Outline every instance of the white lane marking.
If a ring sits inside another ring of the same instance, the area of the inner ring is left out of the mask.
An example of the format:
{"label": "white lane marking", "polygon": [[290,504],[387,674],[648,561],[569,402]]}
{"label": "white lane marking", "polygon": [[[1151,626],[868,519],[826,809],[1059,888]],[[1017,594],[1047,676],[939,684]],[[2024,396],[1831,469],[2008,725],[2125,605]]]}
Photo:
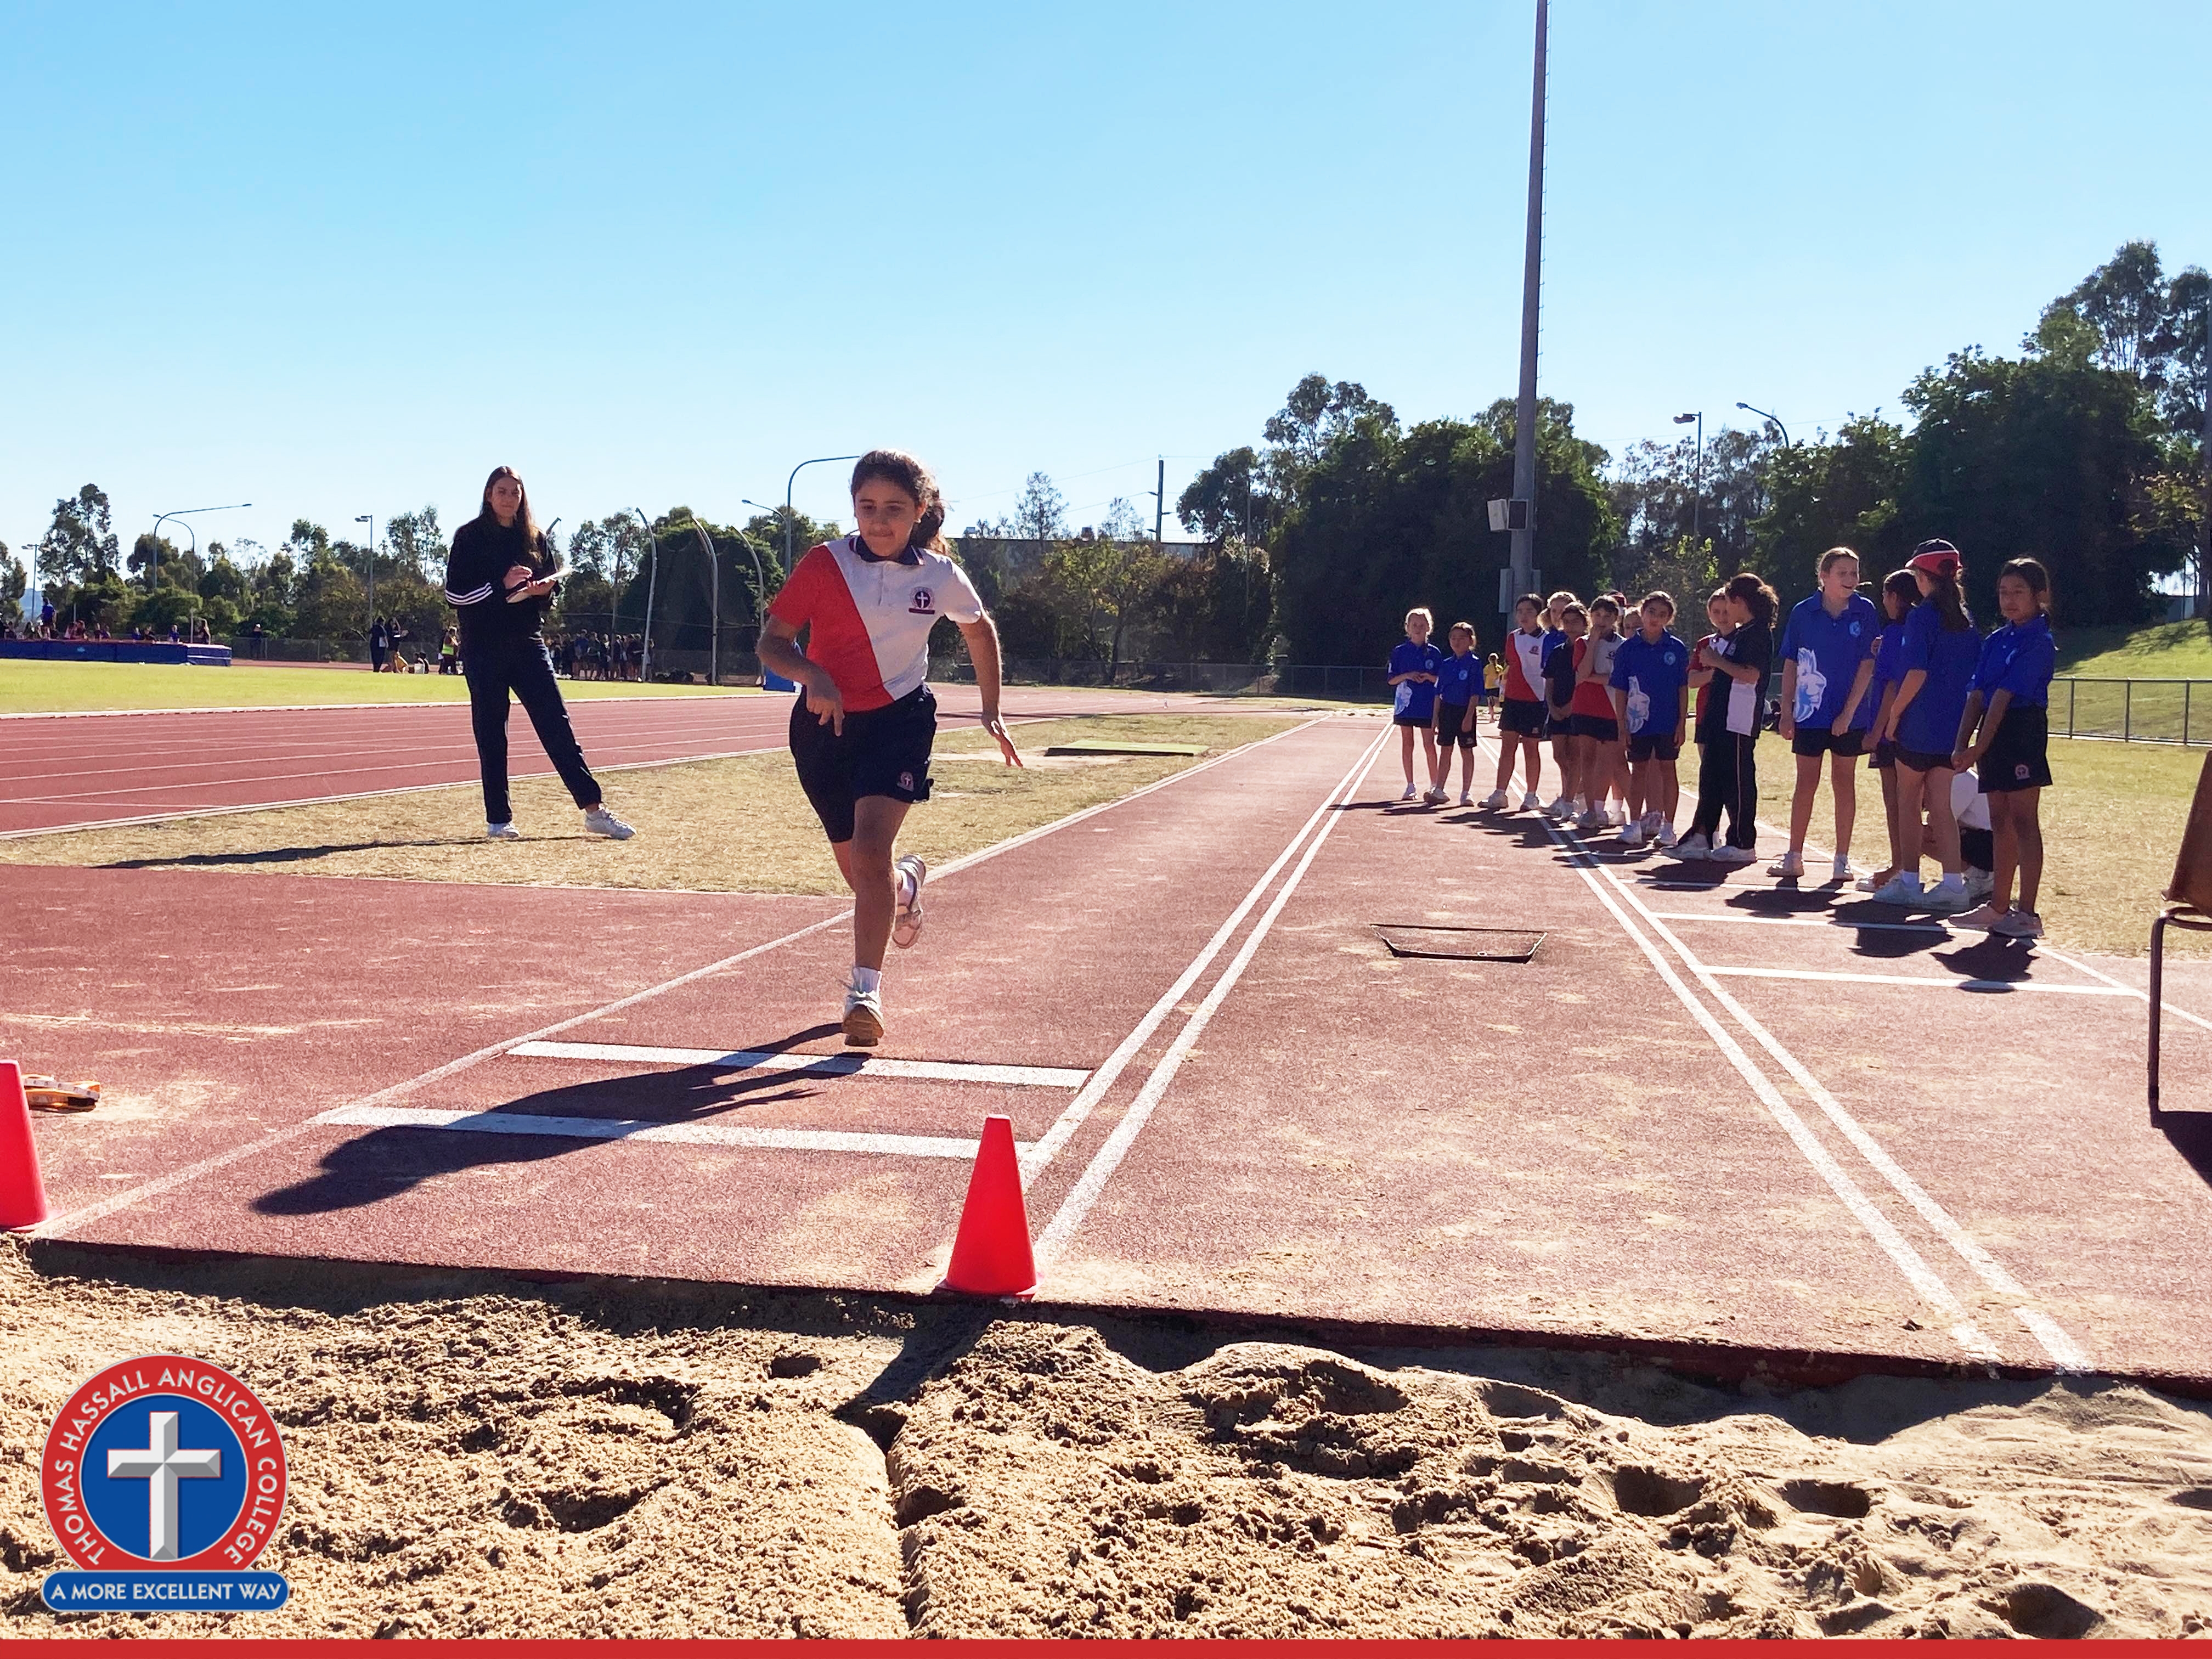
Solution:
{"label": "white lane marking", "polygon": [[723,1069],[827,1076],[862,1075],[915,1080],[983,1083],[1058,1089],[1079,1089],[1091,1074],[1088,1070],[1017,1065],[914,1060],[853,1053],[812,1054],[776,1051],[729,1050],[611,1044],[532,1042],[507,1050],[511,1058],[580,1060],[684,1066],[710,1066]]}
{"label": "white lane marking", "polygon": [[978,1140],[957,1138],[760,1127],[699,1122],[681,1123],[400,1107],[357,1107],[337,1108],[310,1121],[316,1126],[410,1128],[538,1137],[711,1146],[757,1150],[844,1152],[951,1159],[974,1159],[979,1149]]}
{"label": "white lane marking", "polygon": [[[1699,963],[1700,970],[1717,975],[1789,981],[1844,982],[1951,989],[1979,994],[2022,993],[2110,996],[2124,995],[2124,990],[2101,985],[2056,984],[1972,977],[1946,978]],[[1658,913],[1650,913],[1655,921],[1659,920]]]}
{"label": "white lane marking", "polygon": [[[849,906],[765,944],[751,947],[587,1012],[491,1044],[351,1103],[353,1109],[373,1107],[397,1099],[501,1054],[520,1043],[548,1038],[623,1010],[849,920]],[[306,1119],[100,1200],[52,1217],[29,1231],[33,1237],[57,1237],[288,1141],[308,1131],[314,1120]],[[1079,823],[1305,729],[1328,717],[1319,715],[1271,736],[1237,747],[1199,765],[1182,769],[1113,801],[1103,802],[947,864],[937,873],[939,879],[1037,839],[1041,836]]]}
{"label": "white lane marking", "polygon": [[[1599,879],[1603,872],[1559,826],[1546,821],[1545,827],[1554,843],[1569,854],[1570,863],[1709,1037],[1745,1079],[1764,1108],[1916,1291],[1950,1321],[1950,1334],[1968,1354],[1988,1362],[1999,1359],[1999,1351],[1978,1328],[1951,1289],[1844,1170],[1783,1097],[1776,1085],[1711,1013]],[[1611,884],[1626,890],[1616,877]]]}
{"label": "white lane marking", "polygon": [[1040,1266],[1055,1258],[1085,1218],[1145,1125],[1166,1093],[1198,1039],[1237,982],[1343,814],[1341,808],[1362,786],[1389,734],[1387,728],[1364,753],[1339,795],[1324,803],[1325,821],[1307,842],[1303,855],[1231,960],[1183,1026],[1036,1241],[1035,1256]]}
{"label": "white lane marking", "polygon": [[[132,709],[30,711],[0,714],[0,720],[72,720],[146,717],[158,715],[185,715],[295,714],[359,710],[395,711],[468,709],[469,702],[465,694],[449,697],[379,702],[301,705],[252,705]],[[686,694],[621,694],[577,696],[563,690],[577,702],[621,704],[648,702],[687,702],[708,703],[719,698],[755,700],[775,695],[736,687]]]}
{"label": "white lane marking", "polygon": [[1740,923],[1753,925],[1929,933],[1948,936],[1951,931],[1936,924],[1863,921],[1830,917],[1768,916],[1733,910],[1717,913],[1652,912],[1662,920],[1701,923]]}
{"label": "white lane marking", "polygon": [[[2149,1000],[2147,990],[2134,988],[2085,962],[2038,940],[2036,944],[2039,951],[2080,971],[2148,1006]],[[2212,1021],[2162,1000],[2160,1005],[2163,1011],[2211,1031]]]}
{"label": "white lane marking", "polygon": [[[2082,1349],[2046,1314],[2036,1308],[2025,1287],[1977,1241],[1900,1166],[1802,1061],[1719,984],[1717,975],[1723,971],[1705,964],[1645,904],[1632,885],[1613,871],[1603,871],[1606,878],[1645,919],[1732,1018],[1779,1063],[1841,1133],[1993,1291],[2014,1303],[2014,1314],[2061,1371],[2091,1369]],[[2102,988],[2037,987],[2045,991],[2097,992]],[[1988,982],[2010,989],[2028,988],[2000,981]],[[1858,975],[1820,975],[1825,978],[1858,979]]]}
{"label": "white lane marking", "polygon": [[1169,1014],[1178,1005],[1338,797],[1360,771],[1370,764],[1373,753],[1383,739],[1380,737],[1325,795],[1324,799],[1179,976],[1125,1037],[1021,1164],[1025,1188],[1050,1164]]}

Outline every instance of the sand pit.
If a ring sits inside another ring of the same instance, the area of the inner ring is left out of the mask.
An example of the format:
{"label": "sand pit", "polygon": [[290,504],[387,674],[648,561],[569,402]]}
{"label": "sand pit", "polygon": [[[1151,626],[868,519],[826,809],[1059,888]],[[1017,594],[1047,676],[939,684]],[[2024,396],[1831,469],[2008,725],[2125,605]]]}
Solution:
{"label": "sand pit", "polygon": [[[486,1274],[264,1262],[159,1264],[68,1246],[0,1245],[0,1600],[9,1634],[527,1635],[2178,1635],[2212,1632],[2212,1415],[2132,1385],[1865,1380],[1793,1394],[1709,1388],[1616,1359],[1498,1349],[1338,1354],[1291,1343],[1228,1340],[1179,1322],[1097,1318],[613,1280],[543,1285]],[[264,1565],[291,1577],[293,1602],[278,1614],[48,1615],[36,1586],[59,1561],[35,1493],[35,1449],[68,1389],[108,1361],[158,1349],[192,1353],[238,1370],[279,1416],[292,1462],[292,1502]]]}

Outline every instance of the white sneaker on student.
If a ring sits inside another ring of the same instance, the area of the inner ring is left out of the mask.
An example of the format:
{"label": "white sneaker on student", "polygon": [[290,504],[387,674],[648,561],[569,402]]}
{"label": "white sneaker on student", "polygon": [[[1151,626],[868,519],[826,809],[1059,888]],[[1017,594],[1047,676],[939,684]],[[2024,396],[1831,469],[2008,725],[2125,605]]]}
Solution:
{"label": "white sneaker on student", "polygon": [[2039,914],[2014,908],[1990,929],[1991,933],[2015,939],[2033,939],[2041,937],[2043,928]]}
{"label": "white sneaker on student", "polygon": [[1964,911],[1969,908],[1970,903],[1963,881],[1960,877],[1947,875],[1935,888],[1925,892],[1923,898],[1923,908],[1933,913],[1948,915]]}
{"label": "white sneaker on student", "polygon": [[1432,786],[1430,789],[1425,792],[1421,798],[1425,804],[1431,805],[1443,805],[1449,799],[1448,793],[1443,787]]}
{"label": "white sneaker on student", "polygon": [[1541,811],[1543,808],[1543,804],[1540,794],[1535,790],[1530,790],[1524,794],[1521,805],[1521,810]]}
{"label": "white sneaker on student", "polygon": [[846,1042],[852,1047],[874,1047],[879,1043],[884,1033],[880,990],[865,991],[848,985],[842,1029]]}
{"label": "white sneaker on student", "polygon": [[619,841],[629,839],[635,834],[635,829],[601,805],[584,811],[583,823],[587,832]]}
{"label": "white sneaker on student", "polygon": [[1662,818],[1653,834],[1653,839],[1657,846],[1663,849],[1674,849],[1679,842],[1676,833],[1671,823]]}
{"label": "white sneaker on student", "polygon": [[1785,852],[1784,855],[1768,866],[1767,874],[1780,878],[1802,878],[1805,872],[1802,853],[1793,850]]}
{"label": "white sneaker on student", "polygon": [[1509,805],[1510,797],[1504,788],[1496,788],[1483,799],[1481,805],[1486,810],[1497,810]]}
{"label": "white sneaker on student", "polygon": [[491,840],[515,840],[522,838],[520,833],[511,822],[487,823],[486,838]]}
{"label": "white sneaker on student", "polygon": [[1740,847],[1730,843],[1714,848],[1709,855],[1712,862],[1730,866],[1743,866],[1755,861],[1756,854],[1753,849]]}
{"label": "white sneaker on student", "polygon": [[1969,898],[1978,903],[1988,899],[1994,891],[1994,872],[1969,868],[1965,874],[1965,887]]}
{"label": "white sneaker on student", "polygon": [[1601,809],[1591,809],[1582,811],[1574,817],[1573,822],[1576,828],[1586,831],[1600,830],[1608,827],[1606,816]]}
{"label": "white sneaker on student", "polygon": [[1847,882],[1850,879],[1851,866],[1848,855],[1839,854],[1833,858],[1832,865],[1832,881],[1839,884]]}
{"label": "white sneaker on student", "polygon": [[2009,913],[1984,902],[1972,909],[1950,917],[1950,925],[1955,927],[1988,932],[1996,930]]}
{"label": "white sneaker on student", "polygon": [[1708,838],[1702,833],[1692,831],[1674,842],[1668,849],[1675,857],[1686,860],[1704,860],[1710,857],[1712,850]]}
{"label": "white sneaker on student", "polygon": [[1556,821],[1564,819],[1572,815],[1574,805],[1570,797],[1563,793],[1554,798],[1549,805],[1542,809],[1546,816]]}
{"label": "white sneaker on student", "polygon": [[1644,846],[1646,839],[1644,827],[1641,819],[1625,826],[1619,837],[1619,844],[1625,848],[1638,849]]}
{"label": "white sneaker on student", "polygon": [[927,872],[927,863],[920,856],[908,854],[899,857],[895,866],[899,896],[893,925],[892,943],[900,949],[912,948],[921,934],[925,915],[921,894]]}
{"label": "white sneaker on student", "polygon": [[1399,799],[1402,801],[1409,801],[1418,799],[1419,792],[1413,782],[1409,781],[1406,783],[1403,792]]}
{"label": "white sneaker on student", "polygon": [[1917,874],[1901,873],[1870,894],[1874,902],[1908,908],[1919,908],[1923,897],[1920,880]]}
{"label": "white sneaker on student", "polygon": [[1458,799],[1458,805],[1463,807],[1471,806],[1474,804],[1471,789],[1462,789]]}

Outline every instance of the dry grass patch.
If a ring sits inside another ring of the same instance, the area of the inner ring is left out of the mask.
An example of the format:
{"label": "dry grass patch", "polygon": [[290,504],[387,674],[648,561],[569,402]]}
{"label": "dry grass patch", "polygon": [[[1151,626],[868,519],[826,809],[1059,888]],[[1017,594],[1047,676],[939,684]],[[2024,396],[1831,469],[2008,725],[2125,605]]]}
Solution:
{"label": "dry grass patch", "polygon": [[[467,883],[823,894],[843,890],[834,862],[785,754],[780,751],[611,775],[608,803],[639,828],[636,838],[620,844],[585,835],[564,790],[551,778],[525,780],[513,787],[515,820],[526,839],[499,844],[482,839],[480,799],[474,783],[381,797],[111,829],[63,832],[0,843],[0,862],[102,868],[209,868]],[[1182,757],[1043,758],[1046,745],[1074,738],[1202,744],[1213,755],[1297,725],[1294,716],[1095,716],[1018,726],[1014,733],[1031,765],[1023,771],[1005,767],[980,730],[956,727],[939,735],[933,798],[910,814],[900,846],[939,863],[1185,770],[1198,761]]]}

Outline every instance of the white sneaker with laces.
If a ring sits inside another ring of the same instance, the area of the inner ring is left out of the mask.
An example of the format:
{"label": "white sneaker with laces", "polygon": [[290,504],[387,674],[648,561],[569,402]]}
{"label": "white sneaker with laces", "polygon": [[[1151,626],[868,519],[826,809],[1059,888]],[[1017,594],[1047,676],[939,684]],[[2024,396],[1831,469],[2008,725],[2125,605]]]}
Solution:
{"label": "white sneaker with laces", "polygon": [[1481,805],[1487,810],[1497,810],[1509,805],[1510,797],[1504,788],[1496,788],[1483,799]]}
{"label": "white sneaker with laces", "polygon": [[486,838],[491,840],[517,840],[522,838],[520,833],[511,822],[487,823]]}
{"label": "white sneaker with laces", "polygon": [[1873,902],[1916,908],[1922,905],[1923,896],[1918,877],[1908,874],[1899,874],[1871,893]]}
{"label": "white sneaker with laces", "polygon": [[1657,845],[1663,849],[1672,849],[1677,846],[1678,837],[1672,823],[1662,819],[1653,835],[1653,838]]}
{"label": "white sneaker with laces", "polygon": [[1521,805],[1521,810],[1541,811],[1543,805],[1540,796],[1536,791],[1531,790],[1524,794]]}
{"label": "white sneaker with laces", "polygon": [[635,834],[635,829],[602,805],[585,810],[583,822],[587,832],[618,841],[627,840]]}
{"label": "white sneaker with laces", "polygon": [[1403,792],[1399,799],[1402,801],[1409,801],[1418,799],[1419,792],[1413,781],[1409,781],[1406,783]]}
{"label": "white sneaker with laces", "polygon": [[1972,909],[1950,918],[1950,925],[1956,927],[1989,932],[1996,930],[2008,913],[1984,902]]}
{"label": "white sneaker with laces", "polygon": [[1770,876],[1780,878],[1802,878],[1805,872],[1802,854],[1796,851],[1786,851],[1784,855],[1768,866],[1767,872]]}
{"label": "white sneaker with laces", "polygon": [[1994,891],[1994,872],[1969,869],[1965,875],[1965,886],[1969,898],[1978,903],[1989,899]]}
{"label": "white sneaker with laces", "polygon": [[1586,831],[1600,830],[1608,827],[1606,817],[1601,809],[1584,810],[1571,820],[1577,829]]}
{"label": "white sneaker with laces", "polygon": [[1445,803],[1449,798],[1447,791],[1441,787],[1433,786],[1420,797],[1425,805],[1438,805]]}
{"label": "white sneaker with laces", "polygon": [[1640,819],[1624,827],[1619,837],[1619,844],[1624,848],[1632,849],[1640,848],[1645,844],[1646,837],[1644,824]]}
{"label": "white sneaker with laces", "polygon": [[2039,914],[2014,908],[2001,921],[1991,927],[1990,933],[2006,937],[2024,939],[2033,939],[2041,937],[2043,928]]}
{"label": "white sneaker with laces", "polygon": [[1934,914],[1951,915],[1967,909],[1970,902],[1962,880],[1954,878],[1947,878],[1935,888],[1925,892],[1923,897],[1923,908]]}
{"label": "white sneaker with laces", "polygon": [[1702,833],[1693,831],[1676,841],[1668,849],[1675,857],[1686,860],[1704,860],[1710,857],[1712,850],[1708,838]]}
{"label": "white sneaker with laces", "polygon": [[1573,805],[1570,797],[1563,793],[1553,800],[1550,805],[1543,809],[1546,816],[1554,820],[1562,820],[1572,813]]}
{"label": "white sneaker with laces", "polygon": [[1756,854],[1753,850],[1730,844],[1725,844],[1712,850],[1709,856],[1713,862],[1729,866],[1739,866],[1747,865],[1755,861]]}
{"label": "white sneaker with laces", "polygon": [[1458,799],[1458,805],[1463,807],[1471,806],[1474,805],[1471,789],[1463,789]]}
{"label": "white sneaker with laces", "polygon": [[842,1030],[846,1042],[851,1047],[875,1047],[880,1042],[884,1030],[880,991],[863,991],[848,985],[846,996]]}
{"label": "white sneaker with laces", "polygon": [[1837,883],[1844,883],[1850,879],[1851,866],[1848,855],[1838,854],[1832,859],[1831,880]]}
{"label": "white sneaker with laces", "polygon": [[897,860],[895,869],[898,880],[899,898],[892,931],[892,943],[900,949],[912,948],[922,933],[924,915],[921,892],[927,873],[927,862],[918,855],[906,854]]}

